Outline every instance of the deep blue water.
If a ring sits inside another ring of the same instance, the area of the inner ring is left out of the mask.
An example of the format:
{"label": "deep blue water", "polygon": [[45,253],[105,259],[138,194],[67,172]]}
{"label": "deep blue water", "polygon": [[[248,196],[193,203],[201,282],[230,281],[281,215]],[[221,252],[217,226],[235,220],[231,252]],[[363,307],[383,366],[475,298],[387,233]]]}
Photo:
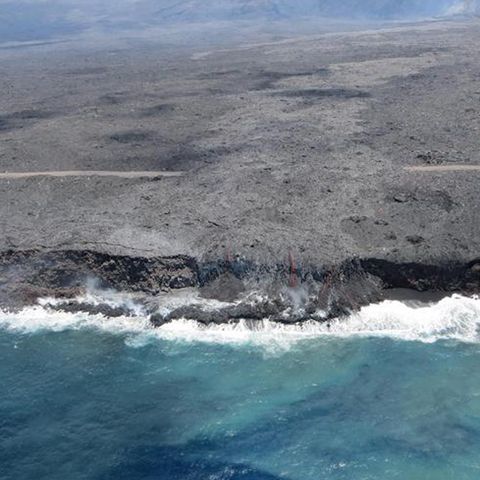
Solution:
{"label": "deep blue water", "polygon": [[263,480],[360,479],[456,480],[480,478],[480,345],[474,343],[401,341],[388,338],[315,338],[292,344],[290,348],[276,352],[249,344],[227,345],[163,340],[133,341],[130,335],[85,329],[58,331],[42,330],[32,333],[18,333],[0,329],[0,476],[1,480],[62,479]]}

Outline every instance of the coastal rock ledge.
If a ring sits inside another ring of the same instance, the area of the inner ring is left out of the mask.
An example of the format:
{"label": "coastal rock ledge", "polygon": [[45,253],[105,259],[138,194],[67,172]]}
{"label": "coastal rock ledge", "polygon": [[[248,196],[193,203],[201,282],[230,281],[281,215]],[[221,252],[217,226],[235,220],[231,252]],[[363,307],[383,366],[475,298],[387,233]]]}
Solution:
{"label": "coastal rock ledge", "polygon": [[[398,289],[444,295],[451,293],[472,295],[480,293],[480,257],[467,263],[449,262],[435,264],[409,263],[396,263],[374,258],[353,258],[336,265],[298,265],[293,262],[282,264],[258,264],[242,258],[203,261],[187,256],[163,257],[144,257],[118,256],[86,250],[62,250],[52,251],[30,250],[11,250],[0,253],[0,310],[13,311],[36,304],[40,298],[49,297],[61,300],[51,308],[64,311],[106,315],[111,317],[137,314],[127,305],[90,304],[77,300],[90,289],[109,290],[134,294],[137,302],[156,327],[176,319],[187,318],[206,324],[268,319],[283,323],[297,323],[309,320],[325,321],[348,314],[367,304],[389,298]],[[176,291],[186,291],[217,306],[206,310],[201,302],[186,303],[167,310],[160,308],[162,297]]]}

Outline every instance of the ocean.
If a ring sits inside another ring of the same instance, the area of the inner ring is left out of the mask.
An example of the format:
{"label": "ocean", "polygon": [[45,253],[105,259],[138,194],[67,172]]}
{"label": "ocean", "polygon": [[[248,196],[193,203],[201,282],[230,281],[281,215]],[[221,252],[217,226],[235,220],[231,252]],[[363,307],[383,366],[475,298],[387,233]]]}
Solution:
{"label": "ocean", "polygon": [[477,480],[480,476],[480,299],[454,296],[429,305],[409,305],[393,300],[369,306],[348,318],[323,325],[312,322],[302,326],[281,326],[264,322],[255,326],[244,324],[207,327],[181,320],[154,330],[145,318],[107,318],[97,315],[59,313],[40,306],[14,314],[0,311],[0,479],[5,480],[155,479],[168,480],[381,480]]}

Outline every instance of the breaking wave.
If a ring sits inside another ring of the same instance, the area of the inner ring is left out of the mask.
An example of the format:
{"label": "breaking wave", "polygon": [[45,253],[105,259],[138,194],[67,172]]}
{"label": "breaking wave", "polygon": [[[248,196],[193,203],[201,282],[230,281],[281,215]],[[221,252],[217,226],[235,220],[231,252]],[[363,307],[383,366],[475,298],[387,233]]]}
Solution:
{"label": "breaking wave", "polygon": [[[207,326],[192,320],[180,319],[156,328],[151,325],[148,315],[143,314],[140,308],[134,316],[107,317],[101,314],[73,313],[52,310],[51,305],[56,302],[50,298],[37,305],[14,313],[0,310],[0,328],[12,333],[29,334],[45,331],[61,331],[87,329],[124,335],[128,344],[132,346],[140,346],[158,339],[170,341],[216,343],[239,345],[247,344],[279,349],[287,349],[298,342],[312,338],[384,337],[407,341],[432,342],[451,339],[462,342],[480,342],[480,298],[454,295],[435,303],[425,304],[413,304],[390,300],[367,306],[345,318],[341,318],[327,322],[309,321],[295,325],[286,325],[268,321],[241,321],[236,323]],[[82,297],[81,301],[99,302],[97,297]],[[110,303],[134,301],[110,297]]]}

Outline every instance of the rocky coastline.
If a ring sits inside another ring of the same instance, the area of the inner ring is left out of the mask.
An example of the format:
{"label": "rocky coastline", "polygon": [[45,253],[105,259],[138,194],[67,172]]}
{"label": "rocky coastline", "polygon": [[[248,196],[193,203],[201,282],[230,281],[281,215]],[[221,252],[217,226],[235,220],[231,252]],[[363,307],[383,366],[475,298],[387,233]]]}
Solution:
{"label": "rocky coastline", "polygon": [[[312,320],[326,322],[349,314],[368,304],[390,298],[390,293],[398,289],[420,292],[473,295],[480,293],[480,258],[467,263],[446,262],[437,264],[406,263],[398,264],[371,258],[367,259],[353,258],[336,265],[315,266],[296,262],[292,254],[285,264],[258,264],[240,257],[203,261],[187,256],[165,257],[135,257],[111,255],[99,252],[70,250],[54,251],[29,250],[25,251],[8,251],[0,254],[0,306],[2,310],[13,311],[38,304],[39,299],[49,297],[59,301],[50,308],[73,313],[102,314],[109,317],[130,316],[137,314],[129,305],[115,306],[104,303],[91,304],[77,300],[94,285],[97,290],[109,290],[134,295],[154,327],[182,318],[194,320],[206,325],[237,322],[241,320],[252,321],[268,320],[286,324],[296,324]],[[207,309],[196,303],[181,305],[167,311],[161,309],[162,299],[170,293],[183,291],[217,303],[217,307]]]}
{"label": "rocky coastline", "polygon": [[[480,290],[480,197],[478,193],[480,108],[480,35],[479,20],[474,18],[400,25],[363,30],[295,36],[282,40],[251,35],[249,45],[174,47],[159,40],[124,46],[120,56],[113,45],[40,46],[0,53],[9,94],[3,97],[0,125],[0,307],[5,311],[33,305],[47,297],[62,299],[48,308],[116,316],[134,314],[125,306],[81,301],[90,287],[133,295],[154,326],[180,318],[192,318],[204,324],[267,319],[279,322],[327,321],[392,296],[397,288],[413,292],[478,294]],[[184,302],[162,311],[161,304],[172,292],[203,301]]]}

